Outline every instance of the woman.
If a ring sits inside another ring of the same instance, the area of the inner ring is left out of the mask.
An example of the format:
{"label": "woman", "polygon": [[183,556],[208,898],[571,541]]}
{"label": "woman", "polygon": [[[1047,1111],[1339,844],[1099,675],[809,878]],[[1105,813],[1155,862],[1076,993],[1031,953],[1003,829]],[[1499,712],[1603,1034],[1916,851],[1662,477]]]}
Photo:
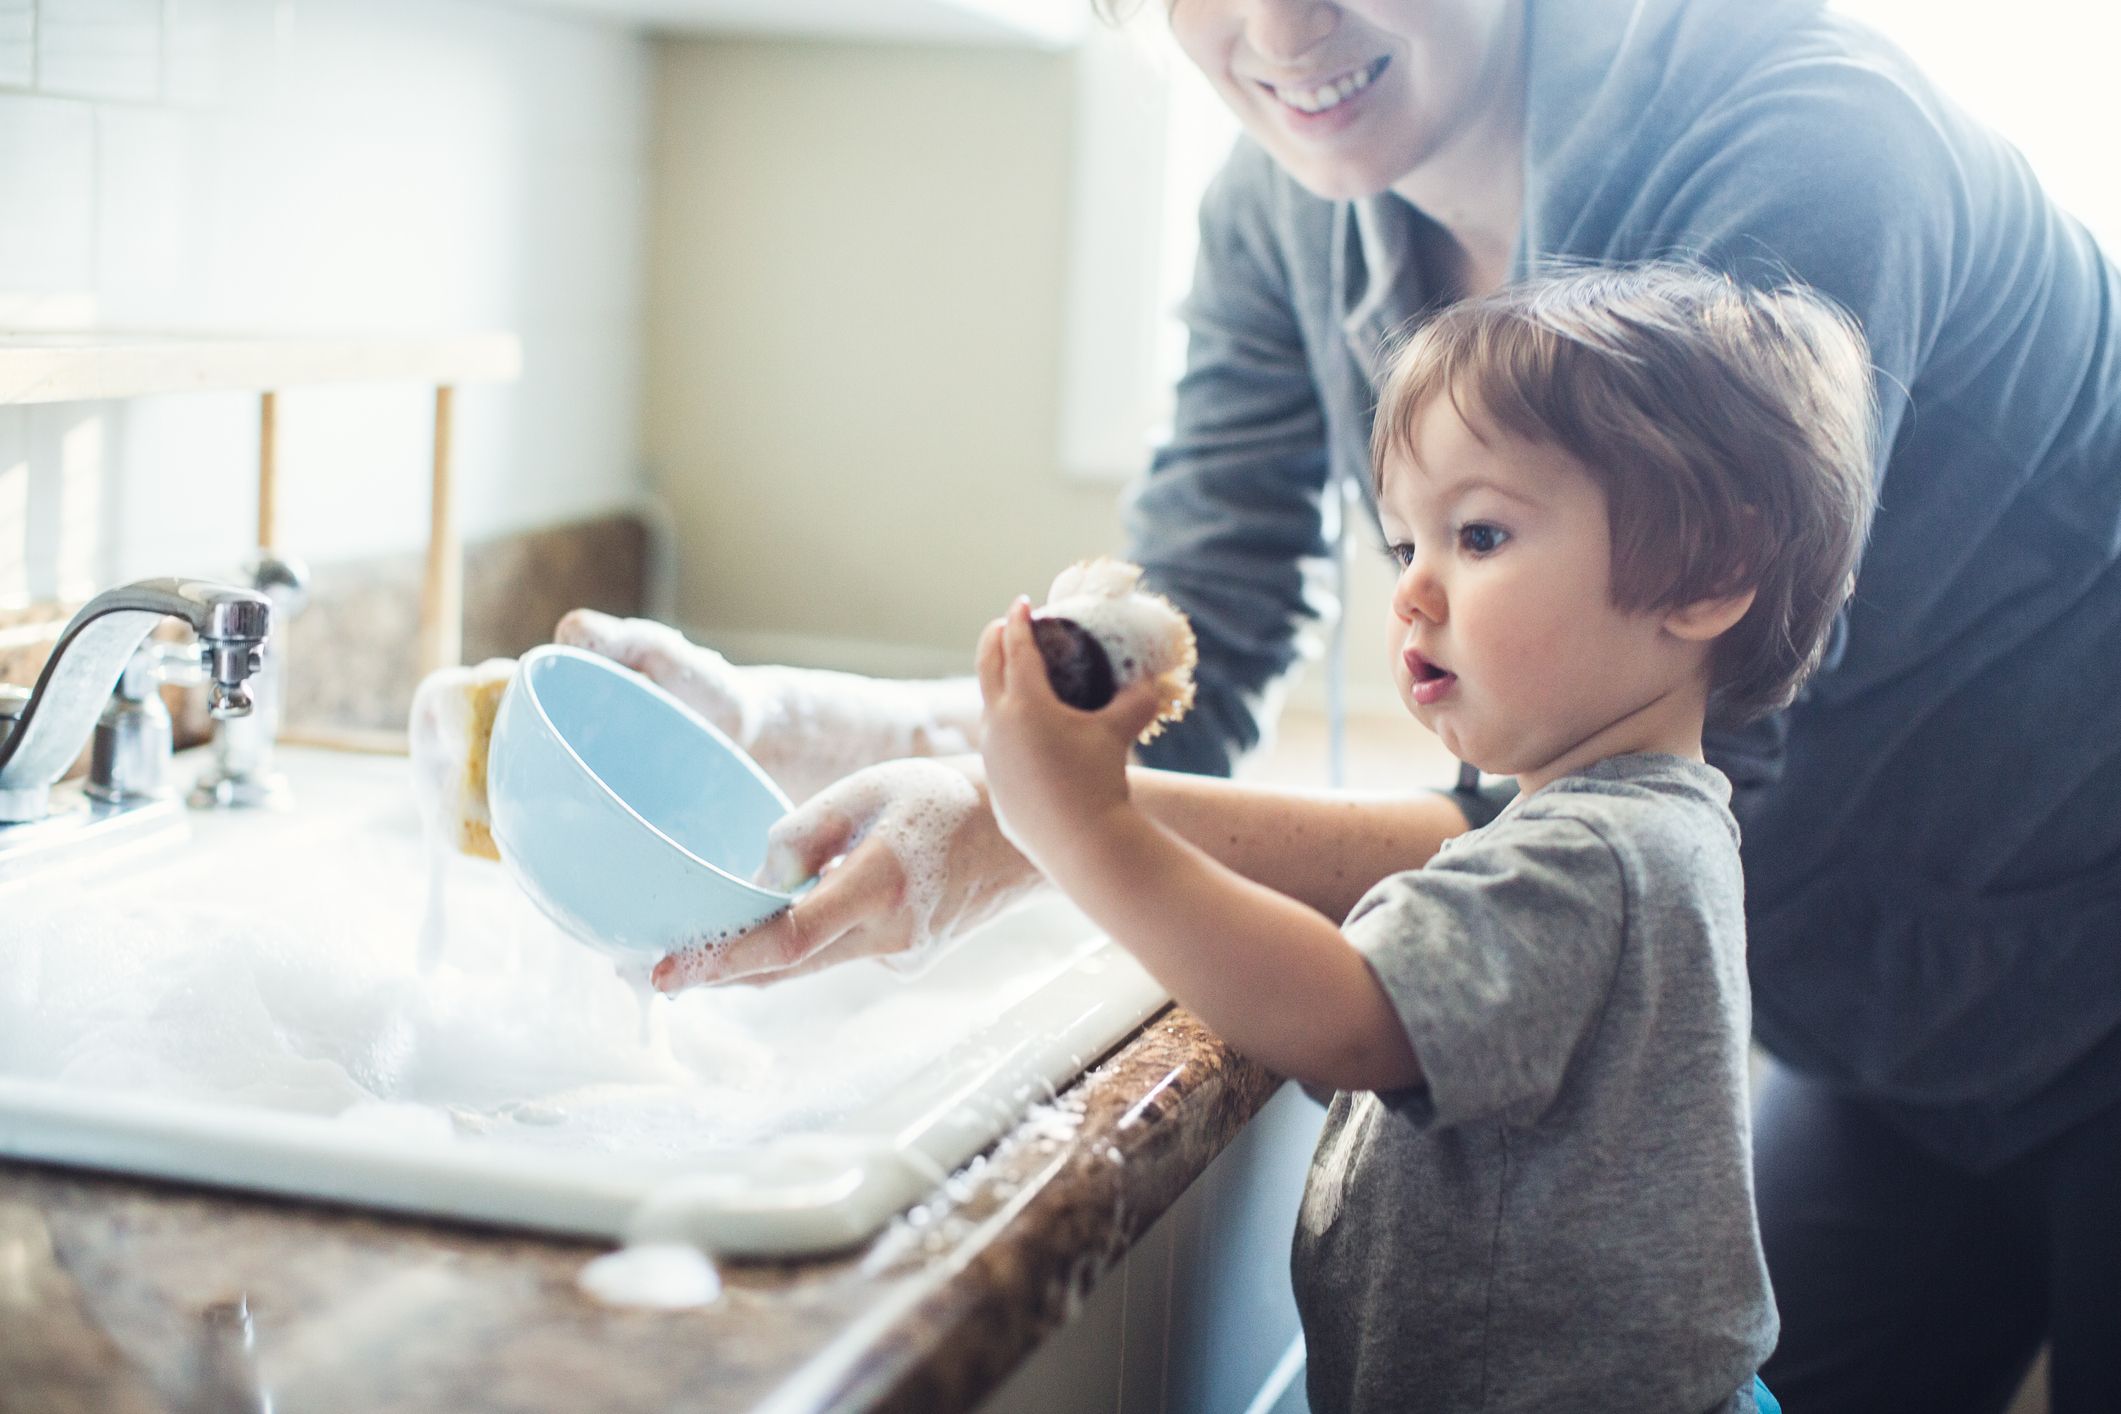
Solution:
{"label": "woman", "polygon": [[[2052,206],[2015,152],[1950,104],[1890,44],[1808,0],[1174,0],[1172,32],[1243,121],[1248,135],[1207,196],[1175,426],[1129,515],[1133,556],[1191,616],[1202,643],[1202,705],[1142,755],[1147,765],[1218,773],[1256,739],[1268,691],[1295,663],[1336,479],[1361,475],[1381,350],[1408,320],[1556,260],[1690,255],[1750,279],[1799,278],[1843,303],[1862,323],[1878,371],[1882,503],[1851,609],[1813,689],[1763,729],[1709,743],[1744,827],[1756,1033],[1776,1060],[1756,1099],[1757,1198],[1784,1331],[1765,1378],[1792,1409],[2000,1409],[2044,1337],[2056,1411],[2121,1409],[2121,1224],[2110,1202],[2121,1174],[2121,279],[2084,230]],[[665,969],[670,986],[923,946],[1028,883],[973,791],[958,793],[942,900],[921,919],[896,909],[905,863],[873,843],[856,848],[796,912],[704,966]],[[936,685],[866,711],[876,685],[776,671],[746,676],[671,639],[579,617],[564,629],[627,659],[694,673],[695,699],[720,715],[820,690],[854,719],[884,723],[875,751],[977,739],[970,690]],[[1329,912],[1342,895],[1324,881],[1275,879],[1271,842],[1249,835],[1244,791],[1143,771],[1143,798],[1169,825]],[[1322,815],[1366,884],[1467,823],[1440,797]],[[858,776],[815,799],[781,841],[791,873],[835,857],[902,797]],[[766,755],[799,756],[799,738],[754,739]]]}

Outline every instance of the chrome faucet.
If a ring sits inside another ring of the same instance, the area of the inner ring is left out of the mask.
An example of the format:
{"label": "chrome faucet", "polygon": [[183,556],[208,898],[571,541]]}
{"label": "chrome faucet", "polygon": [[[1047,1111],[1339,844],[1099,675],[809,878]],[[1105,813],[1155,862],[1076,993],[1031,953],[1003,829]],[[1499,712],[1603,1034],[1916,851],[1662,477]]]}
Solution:
{"label": "chrome faucet", "polygon": [[274,744],[282,719],[286,688],[286,635],[289,624],[306,606],[309,575],[302,561],[263,549],[245,563],[244,572],[250,586],[271,600],[273,621],[281,634],[250,686],[255,709],[244,718],[223,720],[216,729],[211,762],[203,769],[188,799],[194,808],[227,807],[288,809],[293,796],[285,775],[273,765]]}
{"label": "chrome faucet", "polygon": [[74,762],[145,637],[166,616],[188,622],[198,639],[201,666],[209,682],[209,708],[216,718],[247,715],[253,705],[246,684],[261,668],[271,617],[270,601],[261,593],[219,584],[170,578],[146,580],[105,591],[84,606],[67,626],[11,728],[0,722],[0,835],[15,825],[40,820],[51,812],[50,789]]}

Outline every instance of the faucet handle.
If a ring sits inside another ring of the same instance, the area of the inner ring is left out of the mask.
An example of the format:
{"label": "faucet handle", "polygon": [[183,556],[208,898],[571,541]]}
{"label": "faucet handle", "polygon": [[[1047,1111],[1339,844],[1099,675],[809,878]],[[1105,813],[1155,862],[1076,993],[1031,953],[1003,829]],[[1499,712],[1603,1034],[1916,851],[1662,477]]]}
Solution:
{"label": "faucet handle", "polygon": [[207,681],[206,656],[197,642],[169,643],[150,639],[139,645],[121,675],[113,696],[129,703],[141,703],[151,699],[161,685],[195,686]]}
{"label": "faucet handle", "polygon": [[304,561],[296,557],[261,548],[243,562],[243,574],[250,586],[273,601],[275,623],[280,624],[297,615],[306,607],[309,597],[310,573]]}
{"label": "faucet handle", "polygon": [[143,640],[132,654],[95,726],[86,793],[111,804],[170,796],[169,774],[173,750],[172,722],[158,690],[164,683],[191,686],[209,681],[213,650],[198,642],[169,643]]}
{"label": "faucet handle", "polygon": [[169,774],[173,751],[172,722],[158,691],[162,682],[198,682],[205,678],[204,656],[196,646],[146,641],[133,652],[95,726],[86,792],[91,798],[113,804],[167,798],[171,793]]}

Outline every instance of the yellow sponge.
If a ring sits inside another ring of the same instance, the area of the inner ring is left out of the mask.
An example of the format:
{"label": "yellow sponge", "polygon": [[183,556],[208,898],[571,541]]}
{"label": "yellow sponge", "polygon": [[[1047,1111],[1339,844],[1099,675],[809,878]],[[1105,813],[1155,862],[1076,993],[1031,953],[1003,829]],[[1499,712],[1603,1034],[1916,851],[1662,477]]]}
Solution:
{"label": "yellow sponge", "polygon": [[472,856],[498,861],[487,800],[487,770],[491,736],[499,704],[516,666],[513,659],[492,659],[471,668],[440,669],[423,680],[416,692],[408,728],[416,787],[430,835],[444,847]]}

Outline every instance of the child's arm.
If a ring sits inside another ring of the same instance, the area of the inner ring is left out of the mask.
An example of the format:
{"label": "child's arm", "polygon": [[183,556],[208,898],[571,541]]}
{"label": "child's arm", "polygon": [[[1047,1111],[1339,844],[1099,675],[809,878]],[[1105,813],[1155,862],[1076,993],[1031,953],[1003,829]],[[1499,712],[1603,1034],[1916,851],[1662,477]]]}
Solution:
{"label": "child's arm", "polygon": [[1425,791],[1390,796],[1302,791],[1137,767],[1129,771],[1130,798],[1145,815],[1240,875],[1311,906],[1331,920],[1343,919],[1373,884],[1390,875],[1424,866],[1444,841],[1468,828],[1462,811],[1445,792]]}
{"label": "child's arm", "polygon": [[1011,840],[1217,1034],[1270,1068],[1300,1080],[1345,1089],[1394,1089],[1419,1082],[1420,1068],[1396,1014],[1363,957],[1321,913],[1231,871],[1146,817],[1129,799],[1125,759],[1132,740],[1158,709],[1152,689],[1130,688],[1103,711],[1086,715],[1055,698],[1031,632],[1029,603],[1020,600],[982,639],[978,666],[987,709],[982,741],[994,810]]}

